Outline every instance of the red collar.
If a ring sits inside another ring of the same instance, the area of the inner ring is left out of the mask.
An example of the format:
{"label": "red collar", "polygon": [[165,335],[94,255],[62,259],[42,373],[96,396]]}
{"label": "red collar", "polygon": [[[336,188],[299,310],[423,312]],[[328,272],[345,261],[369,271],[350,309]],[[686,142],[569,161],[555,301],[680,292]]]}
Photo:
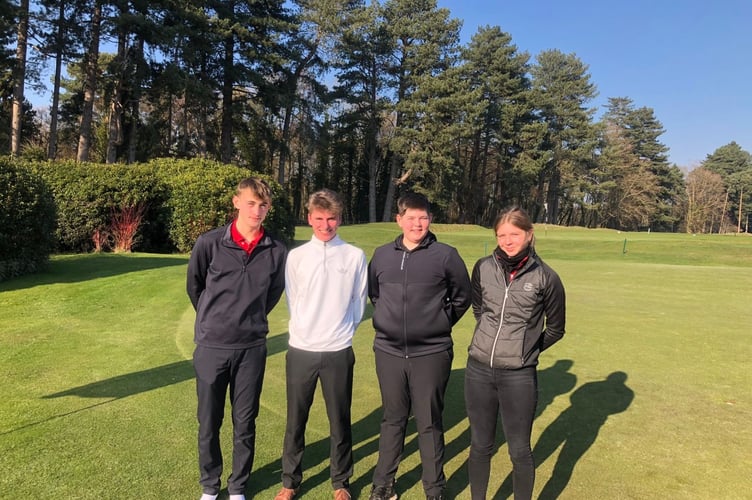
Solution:
{"label": "red collar", "polygon": [[237,219],[231,224],[231,236],[234,242],[240,246],[249,256],[253,250],[257,245],[263,236],[264,234],[264,229],[262,225],[256,236],[253,240],[249,242],[241,235],[236,226],[237,224]]}

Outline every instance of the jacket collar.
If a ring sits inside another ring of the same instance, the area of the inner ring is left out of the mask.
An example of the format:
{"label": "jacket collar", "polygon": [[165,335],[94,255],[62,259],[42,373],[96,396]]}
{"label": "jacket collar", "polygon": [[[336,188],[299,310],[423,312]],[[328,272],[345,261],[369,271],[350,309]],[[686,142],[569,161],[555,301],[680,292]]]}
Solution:
{"label": "jacket collar", "polygon": [[409,252],[428,247],[431,244],[437,241],[436,236],[429,230],[426,235],[414,249],[410,250],[405,247],[403,241],[404,235],[401,234],[394,239],[395,249],[402,251]]}

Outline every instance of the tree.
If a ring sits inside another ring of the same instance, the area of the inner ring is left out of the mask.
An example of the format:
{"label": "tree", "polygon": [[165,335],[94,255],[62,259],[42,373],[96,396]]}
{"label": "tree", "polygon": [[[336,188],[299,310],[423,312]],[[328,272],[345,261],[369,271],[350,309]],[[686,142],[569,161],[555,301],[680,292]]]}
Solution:
{"label": "tree", "polygon": [[612,228],[631,231],[648,226],[656,208],[659,183],[650,168],[650,162],[634,152],[632,143],[626,136],[624,130],[610,123],[605,130],[604,143],[598,163],[603,180],[599,184],[601,195],[600,214],[603,225]]}
{"label": "tree", "polygon": [[536,209],[532,215],[537,219],[555,223],[566,222],[560,215],[560,205],[562,201],[570,202],[569,210],[582,201],[578,199],[568,199],[567,191],[580,192],[574,188],[578,178],[585,175],[596,145],[596,135],[592,120],[594,110],[585,105],[597,95],[596,86],[591,83],[587,65],[583,64],[574,54],[565,54],[557,50],[549,50],[540,53],[532,69],[534,100],[540,118],[546,125],[544,148],[550,152],[538,180],[538,197]]}
{"label": "tree", "polygon": [[332,93],[336,104],[342,103],[342,111],[333,123],[336,128],[335,141],[351,141],[355,144],[362,144],[362,153],[349,149],[339,149],[351,156],[356,163],[364,163],[367,182],[368,222],[377,221],[377,205],[379,181],[383,175],[383,159],[391,134],[390,120],[391,102],[387,96],[389,59],[393,49],[393,42],[388,32],[381,6],[374,2],[353,11],[336,47],[336,56],[333,62],[337,82]]}
{"label": "tree", "polygon": [[83,106],[80,123],[80,130],[76,160],[82,163],[89,160],[90,149],[92,138],[92,126],[99,70],[99,48],[102,17],[102,0],[95,0],[94,8],[89,25],[89,43],[84,62],[85,77],[84,84]]}
{"label": "tree", "polygon": [[394,50],[389,70],[395,103],[394,136],[389,145],[390,159],[389,175],[391,182],[387,183],[382,221],[391,220],[397,182],[404,184],[409,177],[411,183],[406,185],[417,191],[435,192],[435,183],[420,181],[434,168],[440,170],[447,165],[444,146],[439,147],[440,152],[434,165],[424,163],[433,146],[431,132],[425,128],[427,121],[425,117],[432,98],[429,92],[418,92],[422,85],[433,86],[432,79],[439,76],[456,63],[459,39],[460,21],[449,17],[450,13],[447,9],[437,7],[435,0],[388,0],[384,5],[384,19],[388,32],[394,41]]}
{"label": "tree", "polygon": [[659,184],[654,213],[649,215],[649,225],[655,230],[672,230],[676,225],[682,216],[679,210],[685,191],[682,174],[678,167],[669,165],[667,156],[668,148],[658,140],[664,132],[663,126],[656,118],[652,109],[647,107],[635,108],[631,99],[624,97],[609,98],[603,120],[607,127],[616,127],[620,129],[624,138],[630,143],[632,152],[639,158],[649,163],[649,168],[656,178]]}
{"label": "tree", "polygon": [[749,205],[750,193],[752,193],[752,155],[740,147],[736,142],[732,142],[717,149],[713,153],[708,155],[701,165],[706,169],[720,175],[728,192],[728,211],[724,215],[728,217],[730,221],[735,222],[737,232],[741,231],[743,213],[749,213],[750,209],[744,207]]}
{"label": "tree", "polygon": [[24,86],[26,70],[26,64],[29,18],[29,0],[21,0],[18,12],[17,45],[16,50],[16,65],[14,73],[14,87],[11,132],[11,154],[15,156],[19,155],[21,147],[21,131],[24,97]]}
{"label": "tree", "polygon": [[715,222],[720,226],[722,222],[718,218],[724,204],[725,188],[720,175],[703,167],[698,167],[689,172],[686,183],[687,195],[686,220],[686,233],[712,233]]}
{"label": "tree", "polygon": [[56,159],[58,148],[58,127],[62,71],[63,64],[80,59],[83,49],[81,45],[83,38],[83,25],[80,21],[82,8],[79,1],[57,0],[44,0],[39,3],[40,11],[34,13],[32,27],[38,53],[43,59],[52,58],[54,62],[52,100],[49,113],[50,119],[47,147],[47,159]]}
{"label": "tree", "polygon": [[539,142],[529,140],[533,129],[537,127],[530,98],[529,55],[525,52],[518,52],[509,34],[502,32],[499,27],[481,27],[462,52],[462,78],[469,83],[469,101],[454,111],[455,115],[465,122],[468,129],[466,137],[461,137],[457,153],[463,176],[461,186],[463,211],[467,221],[490,225],[495,215],[502,207],[516,202],[524,205],[531,192],[542,164],[537,162]]}

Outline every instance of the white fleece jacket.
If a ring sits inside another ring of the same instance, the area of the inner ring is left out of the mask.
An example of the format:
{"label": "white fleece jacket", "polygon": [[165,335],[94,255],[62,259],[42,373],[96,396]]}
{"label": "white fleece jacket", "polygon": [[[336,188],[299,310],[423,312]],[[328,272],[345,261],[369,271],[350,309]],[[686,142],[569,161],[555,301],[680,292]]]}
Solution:
{"label": "white fleece jacket", "polygon": [[351,346],[354,333],[363,316],[367,298],[367,260],[362,250],[345,242],[336,235],[328,242],[323,242],[314,236],[310,241],[290,251],[286,262],[285,281],[286,298],[289,314],[289,345],[294,348],[319,352],[327,351],[332,352],[341,350]]}

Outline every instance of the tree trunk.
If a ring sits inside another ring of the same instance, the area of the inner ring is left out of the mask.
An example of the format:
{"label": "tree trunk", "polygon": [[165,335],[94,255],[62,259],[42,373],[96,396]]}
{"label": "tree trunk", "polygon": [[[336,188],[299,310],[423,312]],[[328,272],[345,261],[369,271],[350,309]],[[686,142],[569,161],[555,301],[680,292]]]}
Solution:
{"label": "tree trunk", "polygon": [[740,190],[739,201],[738,212],[738,216],[737,233],[741,233],[741,221],[742,217],[743,195],[743,187],[741,187]]}
{"label": "tree trunk", "polygon": [[395,195],[395,184],[394,180],[397,179],[401,161],[399,155],[395,153],[390,160],[390,171],[388,181],[387,189],[382,217],[382,222],[389,222],[393,220],[392,215],[392,207],[394,203]]}
{"label": "tree trunk", "polygon": [[127,46],[125,29],[121,28],[118,34],[118,47],[116,61],[118,70],[115,88],[110,104],[106,163],[110,164],[117,162],[117,148],[123,141],[122,123],[123,119],[123,96],[124,80],[126,77],[126,68],[128,67]]}
{"label": "tree trunk", "polygon": [[14,87],[12,113],[12,119],[11,156],[19,156],[21,148],[23,107],[24,95],[24,85],[26,65],[27,44],[29,13],[29,0],[21,0],[19,8],[19,20],[17,36],[16,61],[16,69],[14,73]]}
{"label": "tree trunk", "polygon": [[136,156],[138,137],[139,113],[140,106],[142,79],[142,66],[144,47],[144,41],[143,37],[139,36],[136,42],[135,48],[134,63],[137,69],[135,81],[132,84],[130,105],[131,109],[131,125],[128,142],[128,165],[136,162]]}
{"label": "tree trunk", "polygon": [[52,97],[52,101],[50,111],[50,130],[49,134],[47,158],[51,160],[55,160],[57,153],[58,117],[60,93],[63,53],[63,49],[62,45],[59,41],[63,39],[63,20],[65,16],[65,2],[60,2],[59,7],[58,21],[56,38],[58,42],[56,45],[55,64],[54,79]]}
{"label": "tree trunk", "polygon": [[86,59],[86,75],[84,85],[84,100],[80,125],[80,131],[77,155],[77,162],[84,162],[89,160],[91,141],[94,101],[96,92],[99,52],[99,46],[101,23],[102,8],[101,1],[98,0],[95,4],[91,22],[91,42]]}
{"label": "tree trunk", "polygon": [[233,132],[233,102],[234,74],[233,66],[234,46],[234,40],[231,34],[225,39],[224,48],[224,77],[222,89],[222,94],[223,98],[222,103],[221,134],[220,156],[222,163],[230,163],[232,159],[233,147],[232,130]]}

